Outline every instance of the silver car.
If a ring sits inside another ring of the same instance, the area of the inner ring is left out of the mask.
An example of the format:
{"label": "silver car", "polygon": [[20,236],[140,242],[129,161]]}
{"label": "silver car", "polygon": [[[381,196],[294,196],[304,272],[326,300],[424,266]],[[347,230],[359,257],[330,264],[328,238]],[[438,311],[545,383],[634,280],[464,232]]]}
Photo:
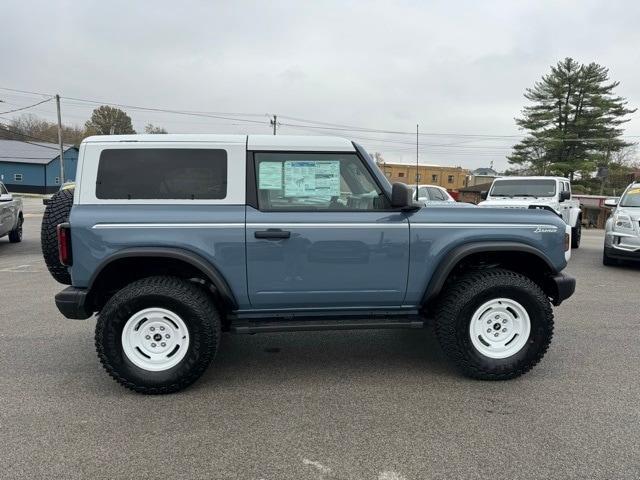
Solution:
{"label": "silver car", "polygon": [[640,182],[635,182],[628,186],[620,199],[607,199],[604,205],[615,208],[605,225],[605,238],[603,260],[603,265],[615,265],[621,261],[628,260],[640,261]]}

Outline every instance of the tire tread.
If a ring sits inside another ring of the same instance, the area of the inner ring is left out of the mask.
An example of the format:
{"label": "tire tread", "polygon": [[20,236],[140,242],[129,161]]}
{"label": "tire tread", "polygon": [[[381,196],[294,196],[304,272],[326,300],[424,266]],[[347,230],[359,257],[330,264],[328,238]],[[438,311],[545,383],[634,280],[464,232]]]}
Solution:
{"label": "tire tread", "polygon": [[[495,268],[465,274],[455,279],[455,283],[449,283],[436,308],[435,332],[442,349],[447,357],[466,375],[472,378],[487,380],[505,380],[515,378],[526,373],[541,361],[548,349],[553,335],[553,313],[549,300],[540,287],[529,278],[510,270]],[[528,290],[537,302],[543,306],[544,316],[543,320],[546,331],[545,340],[536,351],[532,358],[528,358],[525,363],[514,363],[491,369],[475,361],[473,357],[459,344],[457,327],[459,314],[464,305],[488,288],[507,285],[521,287]]]}

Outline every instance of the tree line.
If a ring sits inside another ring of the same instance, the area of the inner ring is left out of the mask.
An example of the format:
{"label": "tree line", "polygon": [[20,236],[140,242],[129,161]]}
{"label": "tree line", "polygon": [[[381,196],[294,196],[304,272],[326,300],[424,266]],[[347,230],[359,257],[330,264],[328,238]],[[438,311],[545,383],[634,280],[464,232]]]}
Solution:
{"label": "tree line", "polygon": [[[120,109],[106,105],[103,105],[93,110],[91,117],[86,121],[83,127],[62,125],[64,144],[79,145],[84,138],[93,135],[128,134],[137,134],[133,127],[131,119],[127,113]],[[5,128],[0,128],[0,138],[18,140],[40,140],[54,143],[58,143],[58,134],[57,123],[51,122],[31,114],[27,114],[15,118],[6,124],[1,125]],[[164,128],[148,123],[144,129],[144,133],[151,134],[164,134],[168,133]]]}

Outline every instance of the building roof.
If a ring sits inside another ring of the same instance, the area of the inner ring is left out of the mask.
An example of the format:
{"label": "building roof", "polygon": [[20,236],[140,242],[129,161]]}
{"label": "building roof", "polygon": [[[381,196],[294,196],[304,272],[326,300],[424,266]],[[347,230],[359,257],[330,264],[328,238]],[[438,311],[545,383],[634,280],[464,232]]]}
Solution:
{"label": "building roof", "polygon": [[[28,163],[35,164],[46,165],[59,156],[59,146],[53,143],[39,142],[27,142],[16,140],[8,140],[0,139],[0,162]],[[74,147],[71,145],[64,145],[65,152]]]}
{"label": "building roof", "polygon": [[475,169],[477,170],[472,171],[472,175],[479,176],[498,176],[497,172],[491,168],[483,167],[479,168]]}

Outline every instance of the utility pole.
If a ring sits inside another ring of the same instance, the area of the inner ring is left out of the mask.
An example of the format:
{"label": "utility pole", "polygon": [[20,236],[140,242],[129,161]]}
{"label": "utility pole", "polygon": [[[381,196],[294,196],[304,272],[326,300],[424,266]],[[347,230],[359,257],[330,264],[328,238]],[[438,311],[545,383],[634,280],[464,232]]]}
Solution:
{"label": "utility pole", "polygon": [[273,135],[276,135],[277,125],[277,115],[273,115],[273,119],[269,121],[271,122],[270,123],[273,127]]}
{"label": "utility pole", "polygon": [[60,157],[60,185],[64,184],[65,179],[64,172],[64,157],[63,136],[61,119],[60,98],[59,94],[55,95],[57,111],[58,129],[58,137]]}
{"label": "utility pole", "polygon": [[419,126],[420,125],[416,124],[416,200],[418,199],[419,177]]}

